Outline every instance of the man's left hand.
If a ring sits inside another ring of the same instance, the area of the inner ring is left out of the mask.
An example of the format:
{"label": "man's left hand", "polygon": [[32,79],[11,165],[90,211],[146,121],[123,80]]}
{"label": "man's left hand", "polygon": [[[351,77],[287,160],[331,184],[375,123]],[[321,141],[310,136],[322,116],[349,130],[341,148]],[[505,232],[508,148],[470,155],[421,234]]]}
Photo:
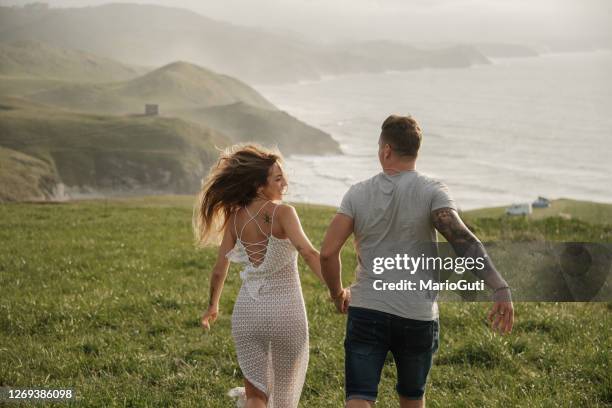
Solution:
{"label": "man's left hand", "polygon": [[348,313],[348,307],[350,303],[351,298],[350,289],[348,288],[344,288],[341,294],[332,299],[335,305],[338,312],[344,314]]}

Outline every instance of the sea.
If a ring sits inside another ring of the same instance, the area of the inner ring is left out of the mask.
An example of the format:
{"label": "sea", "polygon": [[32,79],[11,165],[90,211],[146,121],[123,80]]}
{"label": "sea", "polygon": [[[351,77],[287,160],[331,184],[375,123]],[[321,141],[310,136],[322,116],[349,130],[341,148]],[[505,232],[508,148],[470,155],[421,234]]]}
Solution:
{"label": "sea", "polygon": [[382,171],[376,155],[381,123],[390,114],[410,114],[418,121],[423,131],[423,139],[416,169],[445,182],[462,210],[534,201],[540,195],[551,199],[564,198],[612,203],[612,51],[590,52],[548,54],[527,58],[495,59],[491,64],[455,69],[429,69],[371,74],[352,74],[290,84],[257,86],[257,90],[282,110],[328,133],[340,143],[343,155],[293,155],[286,158],[284,167],[289,179],[288,201],[324,204],[337,206],[350,185],[370,177]]}

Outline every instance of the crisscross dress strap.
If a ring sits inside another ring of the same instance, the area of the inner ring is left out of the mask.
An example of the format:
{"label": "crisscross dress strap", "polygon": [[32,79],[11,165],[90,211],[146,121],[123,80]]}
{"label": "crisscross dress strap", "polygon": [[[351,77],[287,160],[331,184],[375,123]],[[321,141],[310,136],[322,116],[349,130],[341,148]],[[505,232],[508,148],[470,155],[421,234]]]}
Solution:
{"label": "crisscross dress strap", "polygon": [[[250,217],[250,219],[243,225],[243,229],[250,221],[254,221],[260,232],[267,237],[268,235],[263,230],[259,224],[256,218],[259,214],[265,205],[265,204],[254,214],[256,215],[251,215],[251,214],[248,209],[248,208],[244,207]],[[241,230],[241,234],[242,236],[242,232]]]}
{"label": "crisscross dress strap", "polygon": [[249,216],[249,218],[243,225],[240,232],[240,240],[242,235],[242,234],[246,225],[252,221],[256,221],[255,222],[260,231],[266,236],[269,236],[263,230],[257,221],[256,218],[269,201],[266,201],[259,209],[255,214],[256,215],[252,215],[246,206],[244,208]]}
{"label": "crisscross dress strap", "polygon": [[[256,218],[269,201],[266,201],[253,216],[246,206],[244,208],[249,216],[249,219],[245,222],[237,236],[246,250],[250,257],[255,258],[258,263],[263,261],[265,257],[265,253],[267,252],[267,245],[270,235],[266,234],[258,223]],[[241,239],[242,235],[247,224],[252,221],[254,221],[258,228],[265,237],[265,238],[259,241],[255,242],[246,242]]]}

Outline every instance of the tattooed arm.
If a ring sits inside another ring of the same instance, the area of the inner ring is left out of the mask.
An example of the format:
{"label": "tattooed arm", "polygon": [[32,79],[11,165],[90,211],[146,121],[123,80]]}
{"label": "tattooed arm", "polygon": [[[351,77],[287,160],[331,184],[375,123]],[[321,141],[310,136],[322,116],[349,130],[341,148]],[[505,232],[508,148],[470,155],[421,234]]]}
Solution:
{"label": "tattooed arm", "polygon": [[494,316],[498,316],[493,326],[498,328],[503,332],[510,332],[513,322],[513,308],[510,291],[507,283],[495,267],[488,255],[484,246],[480,241],[465,225],[456,211],[450,208],[440,208],[432,212],[432,222],[435,227],[446,239],[450,243],[457,255],[461,257],[478,258],[484,259],[484,268],[480,270],[474,267],[473,271],[476,276],[484,280],[487,285],[494,290],[493,299],[495,303],[489,315],[489,321]]}

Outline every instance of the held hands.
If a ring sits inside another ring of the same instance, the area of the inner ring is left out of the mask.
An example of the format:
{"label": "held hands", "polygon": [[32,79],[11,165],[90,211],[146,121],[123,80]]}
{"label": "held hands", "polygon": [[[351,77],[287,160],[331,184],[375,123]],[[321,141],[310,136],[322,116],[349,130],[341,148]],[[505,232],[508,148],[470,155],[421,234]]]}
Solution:
{"label": "held hands", "polygon": [[332,301],[335,305],[338,312],[344,314],[348,313],[348,307],[351,301],[351,297],[350,288],[345,288],[336,295],[330,295]]}
{"label": "held hands", "polygon": [[514,311],[509,288],[495,293],[494,298],[495,303],[488,314],[488,319],[491,324],[492,330],[497,331],[501,334],[509,334],[512,330],[514,319]]}
{"label": "held hands", "polygon": [[204,312],[202,316],[201,321],[202,328],[206,330],[210,330],[210,327],[213,322],[217,319],[218,315],[218,306],[216,305],[210,305],[208,309]]}

